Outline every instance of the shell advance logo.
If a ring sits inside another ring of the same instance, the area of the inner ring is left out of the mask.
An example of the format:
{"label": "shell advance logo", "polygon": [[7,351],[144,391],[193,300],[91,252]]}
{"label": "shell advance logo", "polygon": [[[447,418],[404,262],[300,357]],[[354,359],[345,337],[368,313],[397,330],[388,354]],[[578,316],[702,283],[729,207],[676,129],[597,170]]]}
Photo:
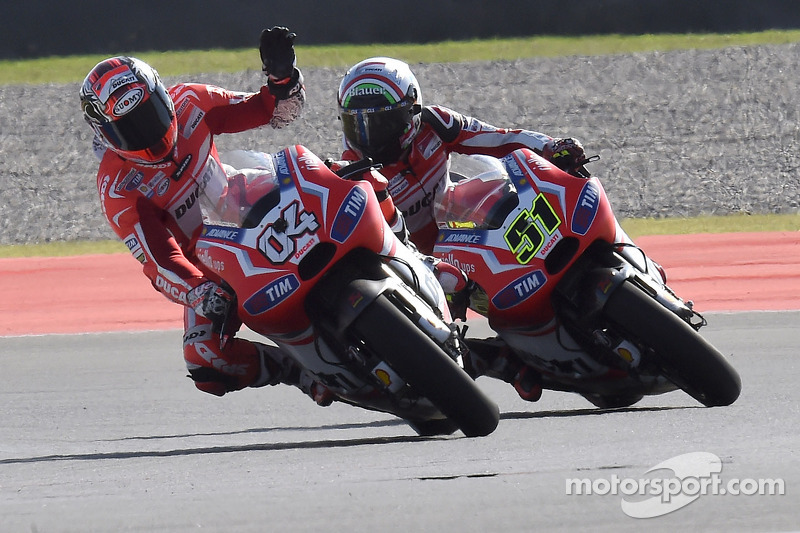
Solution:
{"label": "shell advance logo", "polygon": [[515,185],[520,192],[525,189],[530,189],[531,185],[517,162],[512,154],[502,159],[507,172]]}
{"label": "shell advance logo", "polygon": [[292,175],[287,160],[287,150],[275,154],[274,158],[276,174],[281,193],[293,188],[295,187],[292,179]]}
{"label": "shell advance logo", "polygon": [[240,243],[244,235],[244,231],[238,228],[223,226],[208,225],[203,228],[202,233],[202,237],[212,239]]}
{"label": "shell advance logo", "polygon": [[462,229],[454,230],[446,230],[442,229],[439,233],[438,240],[438,244],[471,245],[480,245],[485,244],[487,237],[487,231],[475,230],[471,231]]}

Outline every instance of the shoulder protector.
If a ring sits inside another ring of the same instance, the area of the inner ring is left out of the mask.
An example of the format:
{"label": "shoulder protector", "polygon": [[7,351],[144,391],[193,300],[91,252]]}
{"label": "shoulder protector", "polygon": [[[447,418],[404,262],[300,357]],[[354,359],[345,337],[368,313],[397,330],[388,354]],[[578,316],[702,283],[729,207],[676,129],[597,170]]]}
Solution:
{"label": "shoulder protector", "polygon": [[453,143],[458,136],[466,123],[465,117],[459,113],[444,107],[438,106],[424,106],[422,110],[422,122],[430,125],[441,139],[446,143]]}

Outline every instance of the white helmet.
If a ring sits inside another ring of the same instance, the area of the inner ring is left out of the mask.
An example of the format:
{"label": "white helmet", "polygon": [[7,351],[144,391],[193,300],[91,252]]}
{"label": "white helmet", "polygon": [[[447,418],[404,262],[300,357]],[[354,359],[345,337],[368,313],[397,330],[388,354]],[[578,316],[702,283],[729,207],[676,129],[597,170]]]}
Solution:
{"label": "white helmet", "polygon": [[349,69],[342,80],[337,95],[340,119],[347,145],[364,157],[371,157],[377,162],[387,164],[395,163],[410,145],[419,130],[421,103],[421,93],[418,82],[406,63],[392,58],[376,57],[361,61]]}

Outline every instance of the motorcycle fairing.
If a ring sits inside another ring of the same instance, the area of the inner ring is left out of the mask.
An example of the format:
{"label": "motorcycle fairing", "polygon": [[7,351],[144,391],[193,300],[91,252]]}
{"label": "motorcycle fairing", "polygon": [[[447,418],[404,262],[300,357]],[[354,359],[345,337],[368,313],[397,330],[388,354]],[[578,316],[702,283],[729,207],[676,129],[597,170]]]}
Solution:
{"label": "motorcycle fairing", "polygon": [[[486,187],[487,195],[497,205],[515,205],[496,229],[442,229],[433,254],[461,268],[479,285],[496,296],[489,301],[490,324],[495,328],[537,327],[549,323],[554,313],[550,296],[562,275],[591,243],[599,239],[614,240],[616,221],[601,184],[596,178],[586,179],[572,176],[555,167],[530,150],[521,149],[500,160],[507,174],[505,179],[511,183],[500,196],[496,184]],[[464,212],[464,206],[437,206],[437,213]],[[465,180],[451,186],[457,191],[459,187],[476,187],[476,183]],[[491,203],[480,199],[474,200],[485,212],[491,208]],[[445,193],[444,199],[456,199],[459,195]],[[517,200],[506,200],[511,195]]]}

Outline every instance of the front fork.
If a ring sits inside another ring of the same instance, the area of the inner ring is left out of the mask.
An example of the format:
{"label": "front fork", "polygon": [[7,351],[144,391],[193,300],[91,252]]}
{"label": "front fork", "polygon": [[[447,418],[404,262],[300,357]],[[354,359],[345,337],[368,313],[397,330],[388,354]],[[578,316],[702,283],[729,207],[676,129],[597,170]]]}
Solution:
{"label": "front fork", "polygon": [[624,282],[632,283],[653,298],[661,305],[678,316],[696,330],[707,324],[706,319],[692,309],[692,302],[684,302],[664,282],[661,273],[655,264],[637,247],[631,244],[612,245],[608,243],[597,242],[590,247],[559,283],[554,293],[554,307],[578,324],[597,323],[603,309],[611,294]]}

